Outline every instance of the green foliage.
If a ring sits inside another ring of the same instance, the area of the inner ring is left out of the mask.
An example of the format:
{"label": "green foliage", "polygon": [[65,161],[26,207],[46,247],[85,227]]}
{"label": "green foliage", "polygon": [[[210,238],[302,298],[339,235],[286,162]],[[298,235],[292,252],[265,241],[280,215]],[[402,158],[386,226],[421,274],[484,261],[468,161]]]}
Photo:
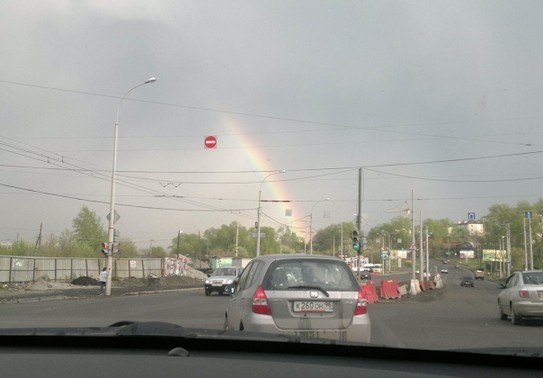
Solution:
{"label": "green foliage", "polygon": [[356,227],[351,223],[346,222],[346,223],[331,225],[317,232],[313,237],[313,253],[338,256],[343,250],[343,254],[351,255],[354,251],[352,248],[352,232]]}
{"label": "green foliage", "polygon": [[[503,240],[507,225],[511,230],[512,264],[516,269],[523,268],[525,256],[524,241],[524,213],[528,210],[532,211],[531,225],[533,238],[534,266],[543,266],[543,199],[539,199],[535,204],[522,201],[515,206],[496,204],[490,207],[487,215],[482,218],[485,232],[484,236],[470,236],[465,228],[459,227],[448,219],[425,219],[424,224],[430,231],[430,252],[433,256],[440,255],[450,245],[471,240],[478,248],[498,248],[499,240]],[[106,240],[107,236],[100,220],[94,212],[84,206],[73,220],[73,230],[66,229],[59,235],[51,235],[38,246],[33,243],[22,240],[13,243],[11,248],[0,249],[0,254],[26,256],[67,257],[101,257],[99,250],[101,242]],[[146,251],[145,255],[156,257],[179,254],[191,254],[202,258],[216,256],[235,256],[237,240],[237,255],[241,257],[254,257],[256,249],[256,227],[247,228],[233,221],[231,224],[205,230],[202,234],[182,234],[174,236],[168,250],[158,246]],[[392,249],[408,249],[411,242],[411,222],[407,217],[399,216],[386,223],[374,227],[367,233],[368,249],[364,254],[379,259],[381,246]],[[351,233],[355,227],[350,221],[340,224],[335,224],[317,231],[313,236],[313,252],[319,254],[338,254],[343,250],[344,254],[352,255],[356,253],[351,246]],[[300,252],[304,250],[304,240],[285,225],[276,230],[271,227],[262,227],[261,254]],[[120,243],[120,257],[138,257],[139,253],[134,243],[128,239],[123,239]],[[415,236],[419,238],[418,228]]]}
{"label": "green foliage", "polygon": [[138,257],[139,255],[138,249],[133,241],[129,239],[122,239],[119,244],[119,252],[118,257],[123,258],[125,258]]}
{"label": "green foliage", "polygon": [[382,238],[385,238],[385,246],[388,246],[388,242],[390,239],[391,249],[408,249],[411,243],[412,238],[411,233],[411,223],[409,219],[403,216],[397,216],[390,221],[389,223],[376,226],[368,232],[367,238],[368,240],[368,246],[378,244],[382,244]]}
{"label": "green foliage", "polygon": [[289,227],[285,226],[281,226],[277,232],[277,236],[281,253],[294,253],[298,252],[303,251],[304,247],[304,240],[296,235]]}
{"label": "green foliage", "polygon": [[157,258],[158,257],[160,258],[168,256],[168,254],[166,250],[163,247],[159,246],[152,246],[149,251],[146,257],[153,257]]}
{"label": "green foliage", "polygon": [[80,211],[77,217],[73,219],[73,225],[74,233],[80,246],[87,250],[99,250],[101,243],[107,240],[107,234],[103,227],[100,219],[95,212],[84,206]]}
{"label": "green foliage", "polygon": [[34,246],[27,242],[23,240],[18,240],[11,245],[11,248],[1,249],[0,250],[2,254],[3,255],[26,256],[33,256]]}

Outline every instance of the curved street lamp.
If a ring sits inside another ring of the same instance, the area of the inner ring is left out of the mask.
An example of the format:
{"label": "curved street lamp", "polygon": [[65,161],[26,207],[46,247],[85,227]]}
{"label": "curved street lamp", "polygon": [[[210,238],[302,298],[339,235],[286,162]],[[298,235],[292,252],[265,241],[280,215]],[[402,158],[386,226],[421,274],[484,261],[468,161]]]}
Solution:
{"label": "curved street lamp", "polygon": [[144,82],[133,87],[126,92],[120,100],[117,107],[114,134],[113,161],[112,167],[110,200],[108,234],[108,246],[109,250],[107,260],[107,278],[105,296],[111,296],[112,265],[112,261],[114,237],[114,224],[116,219],[115,212],[115,196],[116,174],[117,152],[119,121],[119,114],[122,103],[128,95],[131,92],[137,88],[144,85],[155,82],[157,80],[155,77],[151,77]]}
{"label": "curved street lamp", "polygon": [[261,212],[261,201],[262,187],[265,181],[270,177],[277,174],[283,173],[287,172],[284,170],[280,170],[282,171],[277,171],[269,174],[263,179],[260,185],[259,192],[258,204],[257,215],[257,238],[256,253],[256,257],[260,256],[261,234],[260,218]]}
{"label": "curved street lamp", "polygon": [[310,252],[311,256],[313,254],[312,241],[312,235],[313,231],[312,226],[313,214],[313,210],[316,205],[322,202],[329,201],[330,201],[330,198],[326,198],[322,200],[320,200],[314,203],[311,209],[310,218]]}

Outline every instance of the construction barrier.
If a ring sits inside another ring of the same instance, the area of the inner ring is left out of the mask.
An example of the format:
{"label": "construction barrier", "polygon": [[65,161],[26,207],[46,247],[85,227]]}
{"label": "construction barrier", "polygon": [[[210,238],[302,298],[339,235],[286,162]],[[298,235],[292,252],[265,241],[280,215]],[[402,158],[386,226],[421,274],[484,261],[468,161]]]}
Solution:
{"label": "construction barrier", "polygon": [[380,294],[381,298],[388,299],[395,299],[400,298],[400,295],[397,281],[393,280],[383,280],[381,281],[380,290]]}
{"label": "construction barrier", "polygon": [[400,296],[406,296],[408,294],[407,285],[400,285],[398,289]]}
{"label": "construction barrier", "polygon": [[443,287],[443,284],[441,276],[439,275],[440,274],[436,275],[434,279],[435,283],[435,288],[437,288],[438,289]]}
{"label": "construction barrier", "polygon": [[412,279],[410,282],[410,295],[416,295],[420,293],[421,292],[420,285],[418,281]]}
{"label": "construction barrier", "polygon": [[365,298],[370,304],[378,301],[378,297],[376,289],[375,282],[371,281],[366,281],[365,283],[360,285],[360,286]]}
{"label": "construction barrier", "polygon": [[435,289],[434,283],[435,282],[431,280],[429,281],[428,282],[428,286],[430,287],[427,287],[431,290]]}
{"label": "construction barrier", "polygon": [[421,280],[419,281],[420,289],[421,291],[425,291],[426,290],[425,283],[425,282]]}

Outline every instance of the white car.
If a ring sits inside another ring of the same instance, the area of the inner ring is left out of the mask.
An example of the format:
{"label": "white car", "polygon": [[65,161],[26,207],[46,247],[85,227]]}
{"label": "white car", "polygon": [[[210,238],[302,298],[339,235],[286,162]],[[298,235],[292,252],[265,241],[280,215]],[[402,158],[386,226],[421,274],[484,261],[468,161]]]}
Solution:
{"label": "white car", "polygon": [[212,293],[216,292],[220,295],[226,292],[226,287],[234,282],[242,272],[242,268],[238,267],[220,267],[215,270],[206,280],[204,285],[205,295],[208,296]]}
{"label": "white car", "polygon": [[520,324],[523,319],[534,318],[543,319],[543,271],[539,270],[535,271],[521,271],[513,272],[508,278],[505,284],[501,286],[503,289],[498,296],[499,315],[502,320],[507,320],[510,316],[512,324]]}

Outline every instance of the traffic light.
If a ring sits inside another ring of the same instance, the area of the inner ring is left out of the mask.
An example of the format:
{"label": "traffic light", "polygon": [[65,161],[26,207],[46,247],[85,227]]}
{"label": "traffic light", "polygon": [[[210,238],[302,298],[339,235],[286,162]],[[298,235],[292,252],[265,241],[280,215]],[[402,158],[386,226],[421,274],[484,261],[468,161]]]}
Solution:
{"label": "traffic light", "polygon": [[101,252],[105,255],[103,256],[108,256],[109,252],[109,247],[108,243],[104,242],[102,242],[101,245]]}
{"label": "traffic light", "polygon": [[353,249],[357,250],[358,251],[360,250],[360,246],[359,233],[357,230],[353,230],[352,233],[352,243]]}

